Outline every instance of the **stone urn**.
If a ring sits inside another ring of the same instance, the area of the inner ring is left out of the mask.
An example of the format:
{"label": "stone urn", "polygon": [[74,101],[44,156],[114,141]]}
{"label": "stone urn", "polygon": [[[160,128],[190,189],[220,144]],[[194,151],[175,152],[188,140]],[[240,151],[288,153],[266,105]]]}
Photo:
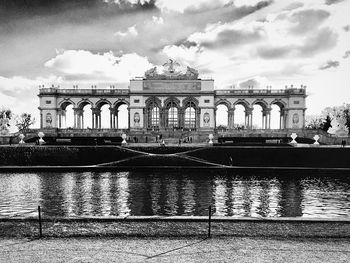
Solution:
{"label": "stone urn", "polygon": [[209,134],[208,139],[209,137],[209,145],[212,146],[213,144],[213,138],[214,138],[213,134]]}
{"label": "stone urn", "polygon": [[124,132],[122,135],[122,140],[123,138],[122,144],[123,146],[127,145],[127,144],[126,140],[127,136]]}
{"label": "stone urn", "polygon": [[19,137],[20,139],[19,144],[24,144],[25,143],[23,139],[25,138],[25,135],[24,134],[20,134]]}
{"label": "stone urn", "polygon": [[316,134],[313,138],[315,140],[314,145],[319,145],[318,139],[319,141],[320,137],[320,136]]}
{"label": "stone urn", "polygon": [[39,145],[41,145],[45,144],[45,140],[44,142],[43,137],[46,135],[42,132],[40,132],[38,133],[39,139]]}

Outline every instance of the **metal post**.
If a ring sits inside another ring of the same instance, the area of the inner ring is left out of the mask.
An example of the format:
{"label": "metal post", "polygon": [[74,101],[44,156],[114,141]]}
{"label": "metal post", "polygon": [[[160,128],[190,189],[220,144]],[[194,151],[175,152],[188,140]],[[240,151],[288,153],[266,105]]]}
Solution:
{"label": "metal post", "polygon": [[208,238],[211,238],[211,204],[208,209],[208,218],[209,216],[208,225]]}
{"label": "metal post", "polygon": [[41,214],[41,210],[40,206],[38,206],[38,210],[39,224],[39,235],[41,239],[42,237],[42,229]]}

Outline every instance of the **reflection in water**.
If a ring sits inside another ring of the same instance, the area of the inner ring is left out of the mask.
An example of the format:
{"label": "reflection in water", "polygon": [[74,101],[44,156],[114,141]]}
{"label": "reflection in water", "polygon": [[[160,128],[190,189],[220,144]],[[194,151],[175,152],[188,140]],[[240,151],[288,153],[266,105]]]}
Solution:
{"label": "reflection in water", "polygon": [[331,176],[306,175],[280,174],[246,174],[242,175],[223,173],[217,171],[199,172],[185,172],[165,171],[163,172],[108,172],[60,173],[0,174],[0,216],[5,217],[20,215],[25,216],[35,216],[38,204],[42,207],[44,216],[62,216],[66,217],[87,216],[118,216],[141,215],[207,215],[210,204],[214,215],[221,216],[276,217],[350,217],[350,183],[348,177],[342,177],[336,174]]}

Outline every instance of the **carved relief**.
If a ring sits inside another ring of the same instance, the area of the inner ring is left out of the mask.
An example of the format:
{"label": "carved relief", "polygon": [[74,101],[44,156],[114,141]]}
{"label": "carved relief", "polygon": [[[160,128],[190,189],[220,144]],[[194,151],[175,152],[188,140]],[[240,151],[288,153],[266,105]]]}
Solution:
{"label": "carved relief", "polygon": [[207,113],[204,113],[203,117],[204,127],[209,127],[210,125],[210,114],[206,112]]}
{"label": "carved relief", "polygon": [[139,127],[140,125],[140,114],[137,112],[135,112],[134,115],[134,125],[135,127]]}
{"label": "carved relief", "polygon": [[292,127],[294,128],[298,128],[299,126],[299,115],[296,113],[294,113],[292,117]]}
{"label": "carved relief", "polygon": [[52,127],[52,117],[51,113],[47,113],[46,116],[46,127]]}

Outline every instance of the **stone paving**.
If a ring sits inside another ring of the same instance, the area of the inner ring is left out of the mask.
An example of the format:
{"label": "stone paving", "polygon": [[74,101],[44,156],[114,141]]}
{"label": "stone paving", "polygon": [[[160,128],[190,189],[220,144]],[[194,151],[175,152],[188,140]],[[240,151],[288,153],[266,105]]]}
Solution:
{"label": "stone paving", "polygon": [[18,239],[0,239],[0,262],[8,263],[15,262],[187,262],[312,262],[350,262],[350,241],[346,239],[275,239],[230,237],[230,238],[195,239],[181,238],[120,238],[116,239],[102,238],[93,238],[45,239],[40,240]]}

